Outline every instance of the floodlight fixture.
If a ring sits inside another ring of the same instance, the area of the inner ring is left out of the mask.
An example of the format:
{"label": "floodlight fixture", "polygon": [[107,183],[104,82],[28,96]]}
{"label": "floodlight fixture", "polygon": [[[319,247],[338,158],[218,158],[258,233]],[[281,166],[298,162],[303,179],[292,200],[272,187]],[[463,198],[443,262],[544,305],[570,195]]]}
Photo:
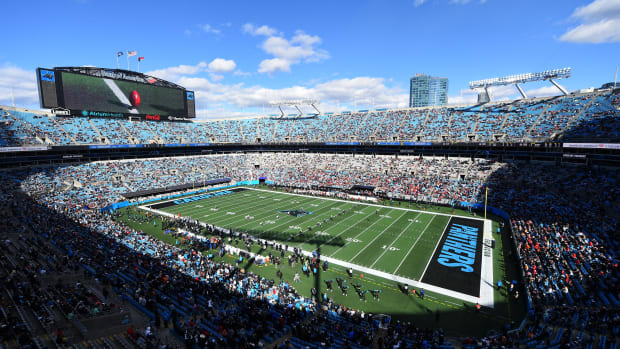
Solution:
{"label": "floodlight fixture", "polygon": [[499,86],[545,80],[566,78],[570,77],[572,72],[570,67],[566,68],[556,69],[533,73],[526,73],[506,76],[504,77],[487,79],[472,81],[469,84],[471,89],[480,88],[485,88],[493,86]]}
{"label": "floodlight fixture", "polygon": [[469,82],[470,89],[484,89],[482,93],[486,95],[486,99],[490,100],[488,89],[490,87],[496,86],[515,85],[517,89],[523,98],[528,98],[524,91],[518,84],[523,83],[548,80],[561,91],[564,95],[568,95],[568,92],[553,79],[569,78],[572,72],[571,67],[566,68],[555,69],[532,73],[525,73],[497,78],[493,78],[473,81]]}
{"label": "floodlight fixture", "polygon": [[321,114],[316,105],[321,103],[318,99],[306,98],[308,99],[304,99],[273,101],[269,102],[269,106],[278,107],[280,111],[280,115],[279,118],[281,119],[285,118],[285,113],[281,106],[291,106],[297,109],[299,113],[296,117],[297,118],[305,117],[303,111],[298,106],[304,105],[308,105],[313,107],[316,112],[315,114],[311,114],[310,117],[314,117]]}
{"label": "floodlight fixture", "polygon": [[292,100],[287,100],[273,101],[269,102],[269,105],[272,106],[291,105],[289,106],[302,105],[309,105],[318,104],[320,100],[314,99],[290,99]]}

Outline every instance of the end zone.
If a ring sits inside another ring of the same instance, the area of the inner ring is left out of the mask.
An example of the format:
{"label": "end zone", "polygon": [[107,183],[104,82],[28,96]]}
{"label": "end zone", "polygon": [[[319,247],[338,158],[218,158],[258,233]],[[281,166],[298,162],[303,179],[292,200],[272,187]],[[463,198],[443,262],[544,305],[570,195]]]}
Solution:
{"label": "end zone", "polygon": [[430,284],[446,290],[454,291],[478,299],[478,303],[487,307],[493,307],[493,274],[491,240],[491,220],[484,221],[452,216],[441,238],[438,242],[432,255],[420,280],[423,283]]}

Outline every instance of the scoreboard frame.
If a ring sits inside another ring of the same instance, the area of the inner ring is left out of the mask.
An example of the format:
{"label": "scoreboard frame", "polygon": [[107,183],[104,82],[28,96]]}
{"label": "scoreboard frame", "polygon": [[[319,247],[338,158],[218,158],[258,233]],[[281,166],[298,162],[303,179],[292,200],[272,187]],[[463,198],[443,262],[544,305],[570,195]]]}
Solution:
{"label": "scoreboard frame", "polygon": [[[144,74],[128,70],[91,67],[66,67],[44,68],[38,67],[37,72],[37,83],[39,95],[39,103],[42,108],[62,108],[70,111],[70,115],[76,116],[118,118],[133,117],[157,121],[195,118],[195,93],[171,82]],[[110,80],[114,83],[125,84],[130,83],[144,86],[151,90],[155,86],[159,94],[166,94],[165,89],[170,89],[170,96],[183,98],[183,106],[176,104],[178,112],[171,113],[161,112],[141,113],[137,110],[124,112],[114,108],[111,104],[109,109],[101,104],[78,108],[67,101],[64,94],[65,90],[62,78],[65,73],[82,75],[89,77]]]}

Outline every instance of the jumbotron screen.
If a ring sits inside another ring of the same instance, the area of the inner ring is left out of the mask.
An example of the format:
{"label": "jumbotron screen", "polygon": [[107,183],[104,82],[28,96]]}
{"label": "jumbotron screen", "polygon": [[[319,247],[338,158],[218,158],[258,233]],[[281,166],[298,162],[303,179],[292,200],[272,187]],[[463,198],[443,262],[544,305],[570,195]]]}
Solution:
{"label": "jumbotron screen", "polygon": [[65,72],[61,72],[65,108],[73,110],[91,109],[101,111],[136,114],[149,114],[183,116],[185,112],[185,94],[183,90],[149,85],[127,81],[115,80]]}
{"label": "jumbotron screen", "polygon": [[[41,100],[41,106],[47,108],[58,107],[69,109],[73,115],[114,117],[135,115],[157,120],[166,119],[170,116],[180,118],[195,117],[194,93],[181,88],[158,86],[163,80],[145,76],[144,82],[131,81],[130,79],[120,79],[104,76],[96,76],[57,69],[51,70],[39,69],[39,88]],[[50,94],[54,90],[54,95]]]}

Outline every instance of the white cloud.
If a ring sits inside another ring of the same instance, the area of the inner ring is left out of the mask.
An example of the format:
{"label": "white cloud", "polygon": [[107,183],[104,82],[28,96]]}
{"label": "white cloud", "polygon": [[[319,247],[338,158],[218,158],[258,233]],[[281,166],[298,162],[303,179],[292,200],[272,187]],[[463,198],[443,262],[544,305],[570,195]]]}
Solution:
{"label": "white cloud", "polygon": [[263,25],[259,27],[256,26],[252,23],[247,23],[242,26],[242,28],[243,32],[251,35],[254,36],[262,35],[263,36],[272,36],[276,34],[277,32],[275,29],[265,25]]}
{"label": "white cloud", "polygon": [[245,72],[239,69],[237,69],[233,74],[233,75],[238,76],[243,76],[245,77],[250,76],[253,74],[249,72]]}
{"label": "white cloud", "polygon": [[221,80],[225,77],[223,75],[211,73],[209,76],[210,76],[211,80],[216,82]]}
{"label": "white cloud", "polygon": [[507,85],[505,86],[499,86],[490,88],[490,92],[492,100],[505,100],[512,99],[516,98],[518,91],[515,86],[511,85]]}
{"label": "white cloud", "polygon": [[[472,0],[449,0],[448,4],[464,5],[472,2]],[[418,7],[428,2],[428,0],[414,0],[413,2],[413,6],[416,7]],[[484,4],[488,1],[486,0],[479,0],[478,4]]]}
{"label": "white cloud", "polygon": [[250,111],[248,115],[256,116],[260,113],[256,111],[274,100],[313,98],[319,99],[324,110],[334,110],[337,105],[342,109],[367,108],[372,105],[390,107],[404,107],[408,100],[408,92],[404,89],[388,85],[384,79],[371,77],[361,77],[346,79],[338,79],[306,86],[299,85],[276,89],[266,87],[258,85],[234,84],[226,84],[210,79],[199,77],[188,76],[180,78],[174,82],[196,92],[197,109],[210,109],[207,113],[209,117],[229,117],[238,114],[240,109],[255,108],[255,112]]}
{"label": "white cloud", "polygon": [[209,63],[202,61],[195,65],[182,65],[146,72],[147,75],[151,75],[155,77],[170,81],[177,81],[183,77],[184,78],[206,72],[210,75],[211,80],[216,81],[223,79],[221,74],[233,72],[236,67],[234,60],[229,60],[221,58],[215,58]]}
{"label": "white cloud", "polygon": [[477,102],[477,96],[478,92],[473,90],[461,90],[459,94],[458,95],[448,96],[448,104],[472,104]]}
{"label": "white cloud", "polygon": [[38,92],[36,82],[36,75],[35,71],[28,71],[14,66],[7,65],[0,67],[0,104],[5,105],[11,105],[12,101],[11,94],[12,92],[16,106],[36,108],[38,107]]}
{"label": "white cloud", "polygon": [[206,69],[207,63],[203,61],[195,65],[181,65],[174,67],[170,67],[168,68],[155,70],[147,72],[146,74],[166,80],[172,81],[178,79],[182,75],[194,75]]}
{"label": "white cloud", "polygon": [[530,98],[539,97],[556,96],[561,94],[560,90],[554,86],[545,86],[535,89],[531,89],[526,91],[526,95]]}
{"label": "white cloud", "polygon": [[267,59],[260,62],[258,72],[261,73],[273,73],[278,71],[285,72],[290,72],[290,67],[291,63],[285,59],[279,58],[274,58],[272,59]]}
{"label": "white cloud", "polygon": [[[510,85],[505,86],[501,86],[493,87],[489,88],[489,93],[492,100],[495,101],[508,100],[516,98],[517,91],[514,86]],[[458,95],[448,96],[448,104],[472,104],[477,103],[477,98],[480,91],[476,90],[466,89],[462,89]]]}
{"label": "white cloud", "polygon": [[596,0],[586,6],[578,7],[575,11],[573,15],[575,17],[593,21],[598,20],[609,18],[611,17],[616,18],[620,17],[620,1],[614,0]]}
{"label": "white cloud", "polygon": [[206,32],[206,33],[210,33],[218,35],[221,34],[221,30],[215,28],[208,24],[204,24],[206,25],[201,26],[202,30]]}
{"label": "white cloud", "polygon": [[586,24],[582,24],[574,28],[563,34],[560,40],[568,42],[581,43],[597,43],[620,42],[620,19],[606,19],[598,22]]}
{"label": "white cloud", "polygon": [[[272,35],[268,35],[261,47],[263,51],[273,56],[273,58],[266,59],[260,62],[258,72],[272,74],[276,72],[291,72],[291,65],[302,63],[318,62],[325,59],[329,58],[329,53],[325,50],[316,48],[316,46],[321,44],[321,38],[315,35],[309,35],[302,31],[298,30],[290,40],[280,35],[273,35],[275,31],[269,31]],[[253,35],[258,31],[252,24],[246,24],[243,30]]]}
{"label": "white cloud", "polygon": [[300,30],[297,30],[294,37],[292,38],[291,43],[298,43],[303,46],[306,47],[310,47],[314,45],[315,44],[319,44],[321,43],[321,39],[317,36],[312,36],[307,34]]}
{"label": "white cloud", "polygon": [[620,1],[616,0],[596,0],[586,6],[578,7],[571,16],[572,19],[582,22],[578,26],[569,30],[560,37],[561,41],[577,43],[601,43],[620,42]]}
{"label": "white cloud", "polygon": [[236,63],[232,60],[228,60],[221,58],[216,58],[208,64],[208,67],[211,72],[218,73],[227,73],[233,71],[236,67]]}

